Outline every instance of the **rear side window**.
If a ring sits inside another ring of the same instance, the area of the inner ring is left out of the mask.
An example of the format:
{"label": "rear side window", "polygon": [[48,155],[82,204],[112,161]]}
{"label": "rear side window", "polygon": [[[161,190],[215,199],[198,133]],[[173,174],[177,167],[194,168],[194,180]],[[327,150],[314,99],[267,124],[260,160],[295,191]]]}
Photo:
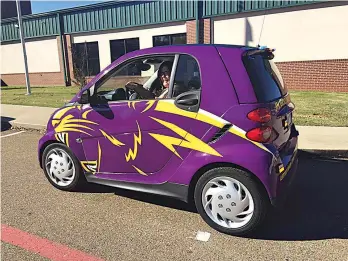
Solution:
{"label": "rear side window", "polygon": [[201,86],[200,70],[197,62],[194,58],[188,55],[184,54],[180,55],[174,79],[174,85],[172,98],[173,96],[174,98],[183,93],[190,91],[200,90]]}
{"label": "rear side window", "polygon": [[261,54],[251,55],[251,56],[247,55],[243,57],[243,62],[248,74],[254,89],[258,102],[270,102],[280,98],[286,95],[287,91],[285,86],[281,75],[277,67],[273,61],[269,58]]}

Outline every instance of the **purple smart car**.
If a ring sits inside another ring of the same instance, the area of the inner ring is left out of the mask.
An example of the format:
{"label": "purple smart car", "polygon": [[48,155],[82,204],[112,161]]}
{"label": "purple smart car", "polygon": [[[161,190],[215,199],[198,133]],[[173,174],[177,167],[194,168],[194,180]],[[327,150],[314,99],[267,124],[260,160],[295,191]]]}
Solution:
{"label": "purple smart car", "polygon": [[155,47],[126,54],[107,67],[90,82],[65,106],[54,113],[49,120],[46,133],[39,142],[38,153],[40,164],[49,182],[56,188],[69,191],[76,190],[88,182],[163,195],[194,203],[200,215],[212,227],[219,231],[233,235],[242,235],[248,233],[260,224],[270,205],[275,205],[282,198],[294,175],[297,164],[297,145],[298,133],[292,121],[293,106],[278,69],[272,60],[274,49],[226,45],[184,45]]}

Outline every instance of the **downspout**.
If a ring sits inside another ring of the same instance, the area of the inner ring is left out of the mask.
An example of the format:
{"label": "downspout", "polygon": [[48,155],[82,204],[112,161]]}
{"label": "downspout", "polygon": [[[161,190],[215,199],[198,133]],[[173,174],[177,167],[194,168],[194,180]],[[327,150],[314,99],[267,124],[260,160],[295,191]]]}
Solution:
{"label": "downspout", "polygon": [[196,43],[199,44],[199,37],[200,39],[199,34],[199,0],[196,0],[195,5],[196,3]]}
{"label": "downspout", "polygon": [[67,75],[66,66],[65,51],[64,42],[63,44],[64,39],[61,28],[61,22],[60,15],[61,14],[57,13],[58,25],[58,31],[60,38],[61,52],[63,64],[64,79],[66,87],[68,84]]}

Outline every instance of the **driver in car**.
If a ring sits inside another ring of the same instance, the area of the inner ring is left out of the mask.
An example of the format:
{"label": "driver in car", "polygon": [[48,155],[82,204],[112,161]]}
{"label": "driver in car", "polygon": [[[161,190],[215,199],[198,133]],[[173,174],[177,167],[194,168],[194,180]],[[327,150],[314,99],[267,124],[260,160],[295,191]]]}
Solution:
{"label": "driver in car", "polygon": [[126,84],[126,88],[133,90],[137,93],[144,99],[165,98],[167,97],[169,88],[171,74],[172,66],[172,62],[168,61],[164,61],[160,66],[157,73],[160,84],[160,87],[154,90],[148,90],[144,88],[141,84],[134,82],[129,82]]}

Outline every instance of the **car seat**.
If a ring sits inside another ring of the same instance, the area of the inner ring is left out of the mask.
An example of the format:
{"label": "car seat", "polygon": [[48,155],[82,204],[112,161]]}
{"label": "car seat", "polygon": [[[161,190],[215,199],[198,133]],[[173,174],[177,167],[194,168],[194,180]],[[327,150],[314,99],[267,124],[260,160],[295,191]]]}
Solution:
{"label": "car seat", "polygon": [[112,96],[112,101],[123,100],[128,100],[127,98],[127,94],[126,90],[122,88],[118,88],[118,90],[117,88]]}

